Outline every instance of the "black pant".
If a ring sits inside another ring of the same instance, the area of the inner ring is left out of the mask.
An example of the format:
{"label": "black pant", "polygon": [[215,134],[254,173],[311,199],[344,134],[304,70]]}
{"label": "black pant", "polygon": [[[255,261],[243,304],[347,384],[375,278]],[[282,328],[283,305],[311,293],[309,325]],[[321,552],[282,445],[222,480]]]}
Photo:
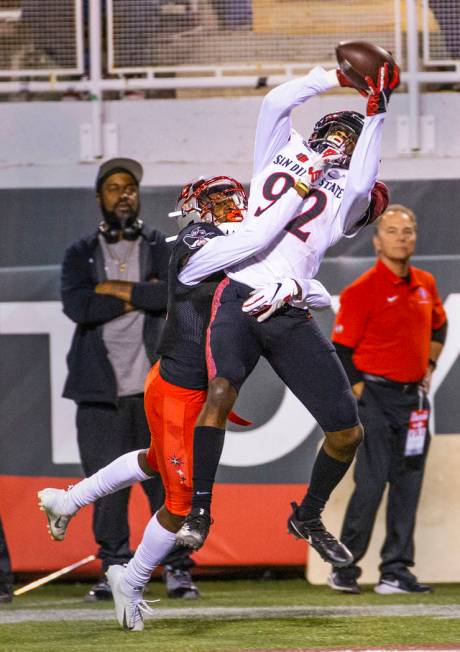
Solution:
{"label": "black pant", "polygon": [[[426,458],[429,446],[429,433],[427,433],[423,454],[406,457],[404,453],[410,413],[419,407],[419,397],[416,389],[406,393],[394,387],[366,381],[364,392],[358,404],[359,415],[364,428],[364,439],[358,450],[354,475],[355,488],[348,505],[340,538],[353,554],[354,565],[340,571],[356,578],[362,573],[357,565],[367,551],[377,513],[386,484],[389,483],[386,523],[386,536],[381,551],[380,575],[391,574],[401,577],[410,574],[408,568],[414,566],[414,532],[417,508],[422,486]],[[428,400],[424,396],[424,408],[429,409]]]}
{"label": "black pant", "polygon": [[265,357],[277,375],[310,412],[324,431],[337,431],[355,427],[358,423],[356,402],[352,394],[350,385],[333,346],[307,312],[295,307],[285,306],[264,322],[260,323],[256,319],[242,312],[241,304],[249,295],[251,288],[237,281],[223,281],[219,287],[222,292],[209,326],[209,342],[207,350],[209,378],[220,377],[227,379],[238,391],[256,365],[261,356]]}
{"label": "black pant", "polygon": [[1,519],[0,520],[0,585],[13,585],[13,577],[11,571],[11,566],[8,548],[5,536]]}
{"label": "black pant", "polygon": [[[78,405],[77,416],[78,443],[82,465],[86,477],[91,475],[120,456],[134,450],[147,449],[150,444],[150,434],[144,413],[143,394],[121,398],[117,407],[109,404],[97,403],[83,403]],[[126,488],[99,500],[94,504],[93,525],[94,538],[99,545],[98,557],[102,560],[102,567],[104,571],[112,564],[124,564],[133,556],[129,545],[128,502],[131,488]],[[156,512],[164,502],[164,492],[160,476],[156,475],[141,484],[149,502],[152,514]],[[170,564],[176,568],[189,568],[194,565],[186,548],[176,548],[161,563]]]}

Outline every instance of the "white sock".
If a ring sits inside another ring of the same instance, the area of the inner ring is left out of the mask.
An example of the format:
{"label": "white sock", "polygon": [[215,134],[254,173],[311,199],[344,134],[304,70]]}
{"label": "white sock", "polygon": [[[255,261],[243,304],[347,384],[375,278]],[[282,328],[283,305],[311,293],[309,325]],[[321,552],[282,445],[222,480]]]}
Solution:
{"label": "white sock", "polygon": [[128,563],[124,580],[127,589],[143,589],[150,579],[151,574],[164,557],[168,554],[175,544],[176,537],[175,533],[165,529],[158,521],[156,513],[150,520],[145,529],[142,540],[137,549],[133,558]]}
{"label": "white sock", "polygon": [[139,450],[130,452],[119,457],[109,464],[101,469],[91,476],[82,480],[68,490],[66,500],[70,507],[74,507],[74,512],[83,506],[94,502],[100,498],[132,485],[139,481],[144,481],[151,477],[140,468],[138,461],[138,455],[144,450]]}

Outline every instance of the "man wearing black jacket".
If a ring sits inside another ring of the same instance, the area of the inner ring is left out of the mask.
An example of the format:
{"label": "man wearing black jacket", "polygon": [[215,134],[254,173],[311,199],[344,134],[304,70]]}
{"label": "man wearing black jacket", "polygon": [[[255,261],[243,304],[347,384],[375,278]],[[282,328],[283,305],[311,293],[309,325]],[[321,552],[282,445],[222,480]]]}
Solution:
{"label": "man wearing black jacket", "polygon": [[[167,298],[167,273],[170,251],[163,234],[155,230],[147,234],[140,218],[139,186],[143,171],[139,163],[131,159],[120,158],[107,161],[99,169],[96,181],[96,195],[103,217],[96,232],[75,242],[66,252],[62,268],[61,288],[64,313],[77,324],[67,361],[69,371],[63,395],[77,402],[77,436],[83,470],[88,477],[121,455],[130,451],[149,447],[150,435],[145,416],[143,402],[144,380],[152,364],[158,359],[157,348],[164,324]],[[130,489],[126,488],[97,501],[94,512],[93,529],[104,571],[112,564],[123,564],[133,556],[129,547],[128,502]],[[192,582],[189,570],[194,562],[180,549],[164,561],[168,594],[172,597],[197,597],[198,591]],[[160,507],[164,497],[161,479],[157,476],[142,484],[153,513]],[[97,583],[85,597],[90,601],[111,598],[110,588],[105,579]]]}

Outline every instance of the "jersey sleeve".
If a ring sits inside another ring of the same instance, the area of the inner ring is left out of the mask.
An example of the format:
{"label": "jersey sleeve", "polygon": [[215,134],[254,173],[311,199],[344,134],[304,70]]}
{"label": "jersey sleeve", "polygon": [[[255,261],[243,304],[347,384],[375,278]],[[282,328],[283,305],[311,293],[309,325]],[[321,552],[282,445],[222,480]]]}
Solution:
{"label": "jersey sleeve", "polygon": [[369,294],[369,287],[360,285],[352,285],[344,289],[340,296],[340,303],[339,310],[336,316],[331,339],[335,342],[351,348],[355,349],[363,336],[365,331],[370,309],[368,298]]}
{"label": "jersey sleeve", "polygon": [[432,330],[436,330],[443,326],[447,319],[447,316],[443,306],[442,301],[439,295],[435,279],[432,275],[431,277],[432,283],[432,289],[431,291],[433,303],[432,312]]}
{"label": "jersey sleeve", "polygon": [[233,266],[264,249],[278,236],[287,224],[291,221],[302,205],[303,199],[294,188],[290,189],[260,215],[247,217],[241,228],[235,233],[224,238],[214,238],[207,243],[189,259],[179,275],[179,281],[186,285],[192,285],[216,272]]}
{"label": "jersey sleeve", "polygon": [[340,220],[344,234],[349,237],[355,235],[359,229],[355,228],[356,223],[362,218],[369,205],[371,192],[377,178],[381,153],[381,143],[383,122],[385,114],[380,114],[365,118],[364,125],[352,156],[340,208]]}
{"label": "jersey sleeve", "polygon": [[262,169],[268,165],[273,157],[289,140],[292,128],[291,113],[293,109],[319,93],[325,92],[338,85],[336,71],[326,71],[318,65],[308,75],[289,81],[278,86],[268,93],[263,100],[258,119],[256,130],[253,171],[253,177],[260,173]]}

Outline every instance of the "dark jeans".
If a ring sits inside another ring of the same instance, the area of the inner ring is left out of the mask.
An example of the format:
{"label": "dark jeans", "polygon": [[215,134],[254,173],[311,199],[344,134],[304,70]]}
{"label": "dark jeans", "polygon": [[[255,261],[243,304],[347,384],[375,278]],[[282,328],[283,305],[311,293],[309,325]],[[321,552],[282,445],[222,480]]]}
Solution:
{"label": "dark jeans", "polygon": [[1,519],[0,520],[0,585],[13,585],[13,578],[11,570],[11,566],[8,548],[5,536]]}
{"label": "dark jeans", "polygon": [[[78,444],[84,473],[88,477],[120,456],[131,451],[148,448],[150,444],[150,434],[144,413],[143,395],[121,397],[117,407],[109,404],[93,403],[78,404],[77,421]],[[104,571],[112,564],[124,564],[133,556],[129,546],[128,504],[131,488],[126,488],[99,500],[94,504],[93,525],[94,538],[99,545],[98,557],[102,560],[102,567]],[[142,487],[148,499],[152,514],[156,512],[164,502],[164,492],[160,476],[156,475],[142,483]],[[162,562],[184,570],[194,565],[186,548],[179,548],[172,551]]]}
{"label": "dark jeans", "polygon": [[[419,397],[416,390],[406,394],[394,388],[366,381],[364,392],[358,404],[360,418],[364,428],[364,439],[358,450],[354,474],[355,488],[348,505],[342,529],[341,540],[353,553],[354,565],[340,570],[341,574],[347,574],[351,577],[359,577],[361,571],[357,565],[367,551],[378,509],[387,483],[389,487],[386,520],[386,536],[381,551],[380,575],[392,573],[400,577],[411,573],[407,570],[414,565],[414,532],[417,508],[422,486],[426,458],[429,446],[429,432],[426,437],[423,455],[405,457],[404,453],[410,413],[418,408]],[[430,407],[425,396],[424,409]]]}

